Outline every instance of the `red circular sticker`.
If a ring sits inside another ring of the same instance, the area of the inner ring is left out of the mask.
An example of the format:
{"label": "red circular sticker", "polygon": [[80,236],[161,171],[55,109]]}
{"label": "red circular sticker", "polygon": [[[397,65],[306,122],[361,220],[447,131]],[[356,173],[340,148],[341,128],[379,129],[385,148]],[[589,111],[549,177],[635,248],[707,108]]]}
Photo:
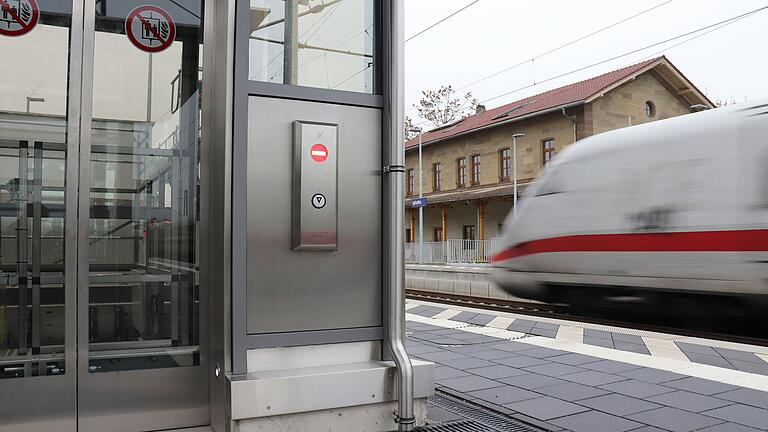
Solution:
{"label": "red circular sticker", "polygon": [[138,48],[146,52],[155,53],[165,50],[173,43],[176,35],[176,27],[172,18],[169,13],[159,7],[152,5],[144,5],[136,8],[128,14],[125,23],[125,31],[130,41]]}
{"label": "red circular sticker", "polygon": [[323,162],[327,159],[328,155],[328,150],[324,145],[320,144],[314,144],[310,150],[310,154],[313,160],[317,162]]}
{"label": "red circular sticker", "polygon": [[11,36],[21,36],[31,31],[38,23],[40,14],[38,5],[36,0],[0,0],[0,35]]}

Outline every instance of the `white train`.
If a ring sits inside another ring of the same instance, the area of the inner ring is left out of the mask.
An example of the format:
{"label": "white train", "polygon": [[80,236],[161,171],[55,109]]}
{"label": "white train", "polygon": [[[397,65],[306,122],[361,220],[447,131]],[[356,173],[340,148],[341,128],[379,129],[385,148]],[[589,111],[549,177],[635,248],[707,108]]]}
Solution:
{"label": "white train", "polygon": [[697,113],[600,134],[575,143],[556,157],[523,199],[515,217],[510,213],[504,225],[504,248],[493,257],[495,282],[516,297],[573,304],[596,302],[600,300],[647,300],[661,297],[665,293],[709,294],[744,297],[759,300],[768,299],[768,99]]}

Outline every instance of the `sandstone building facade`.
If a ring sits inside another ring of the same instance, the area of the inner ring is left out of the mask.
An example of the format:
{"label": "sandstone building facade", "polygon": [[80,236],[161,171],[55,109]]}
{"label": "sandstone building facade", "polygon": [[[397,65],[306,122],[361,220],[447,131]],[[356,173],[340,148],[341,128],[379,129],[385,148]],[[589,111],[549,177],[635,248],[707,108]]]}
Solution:
{"label": "sandstone building facade", "polygon": [[[447,239],[482,240],[500,236],[503,220],[513,206],[513,134],[525,134],[517,139],[517,176],[519,196],[558,152],[578,140],[601,132],[682,115],[701,109],[714,107],[713,103],[686,78],[666,57],[658,57],[647,61],[536,95],[493,109],[478,108],[477,113],[456,122],[424,133],[422,137],[423,189],[428,204],[424,211],[424,241],[443,241]],[[418,210],[411,207],[411,201],[418,196],[418,137],[406,142],[406,241],[418,241]]]}

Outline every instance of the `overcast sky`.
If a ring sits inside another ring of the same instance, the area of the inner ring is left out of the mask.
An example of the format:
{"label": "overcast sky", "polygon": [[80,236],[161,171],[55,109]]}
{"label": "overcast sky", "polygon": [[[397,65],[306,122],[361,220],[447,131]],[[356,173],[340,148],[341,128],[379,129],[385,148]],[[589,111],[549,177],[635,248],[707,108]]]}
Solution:
{"label": "overcast sky", "polygon": [[[553,0],[479,0],[479,2],[436,27],[406,43],[406,114],[416,118],[418,113],[410,107],[419,100],[421,90],[448,84],[460,87],[505,68],[521,62],[666,1],[588,0],[573,1]],[[695,35],[652,48],[502,97],[486,101],[489,108],[638,62],[660,51],[668,57],[695,85],[712,99],[734,99],[738,102],[768,97],[768,9],[676,47],[671,47]],[[768,0],[674,0],[668,4],[568,47],[527,64],[468,88],[481,102],[507,92],[547,79],[768,5]],[[407,38],[471,2],[471,0],[406,0],[405,34]]]}

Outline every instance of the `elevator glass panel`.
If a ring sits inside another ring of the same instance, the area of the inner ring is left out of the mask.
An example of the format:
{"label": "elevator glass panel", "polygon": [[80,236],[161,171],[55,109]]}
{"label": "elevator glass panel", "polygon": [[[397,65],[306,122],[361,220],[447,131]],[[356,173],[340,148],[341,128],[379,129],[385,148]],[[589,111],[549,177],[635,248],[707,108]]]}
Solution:
{"label": "elevator glass panel", "polygon": [[90,165],[89,280],[88,328],[89,356],[88,370],[92,373],[191,366],[199,365],[199,300],[197,274],[198,171],[200,58],[201,54],[201,1],[154,1],[152,9],[140,9],[135,1],[104,4],[96,9]]}
{"label": "elevator glass panel", "polygon": [[376,45],[375,24],[378,0],[250,0],[249,69],[249,80],[376,94],[375,75],[376,66],[374,52]]}
{"label": "elevator glass panel", "polygon": [[36,376],[60,375],[75,365],[65,364],[65,333],[74,330],[65,326],[65,309],[64,270],[66,258],[64,251],[65,179],[67,150],[69,45],[72,3],[68,1],[39,1],[39,20],[23,35],[9,36],[1,31],[19,28],[18,21],[32,16],[31,2],[7,1],[0,3],[0,56],[2,67],[0,95],[0,379]]}

